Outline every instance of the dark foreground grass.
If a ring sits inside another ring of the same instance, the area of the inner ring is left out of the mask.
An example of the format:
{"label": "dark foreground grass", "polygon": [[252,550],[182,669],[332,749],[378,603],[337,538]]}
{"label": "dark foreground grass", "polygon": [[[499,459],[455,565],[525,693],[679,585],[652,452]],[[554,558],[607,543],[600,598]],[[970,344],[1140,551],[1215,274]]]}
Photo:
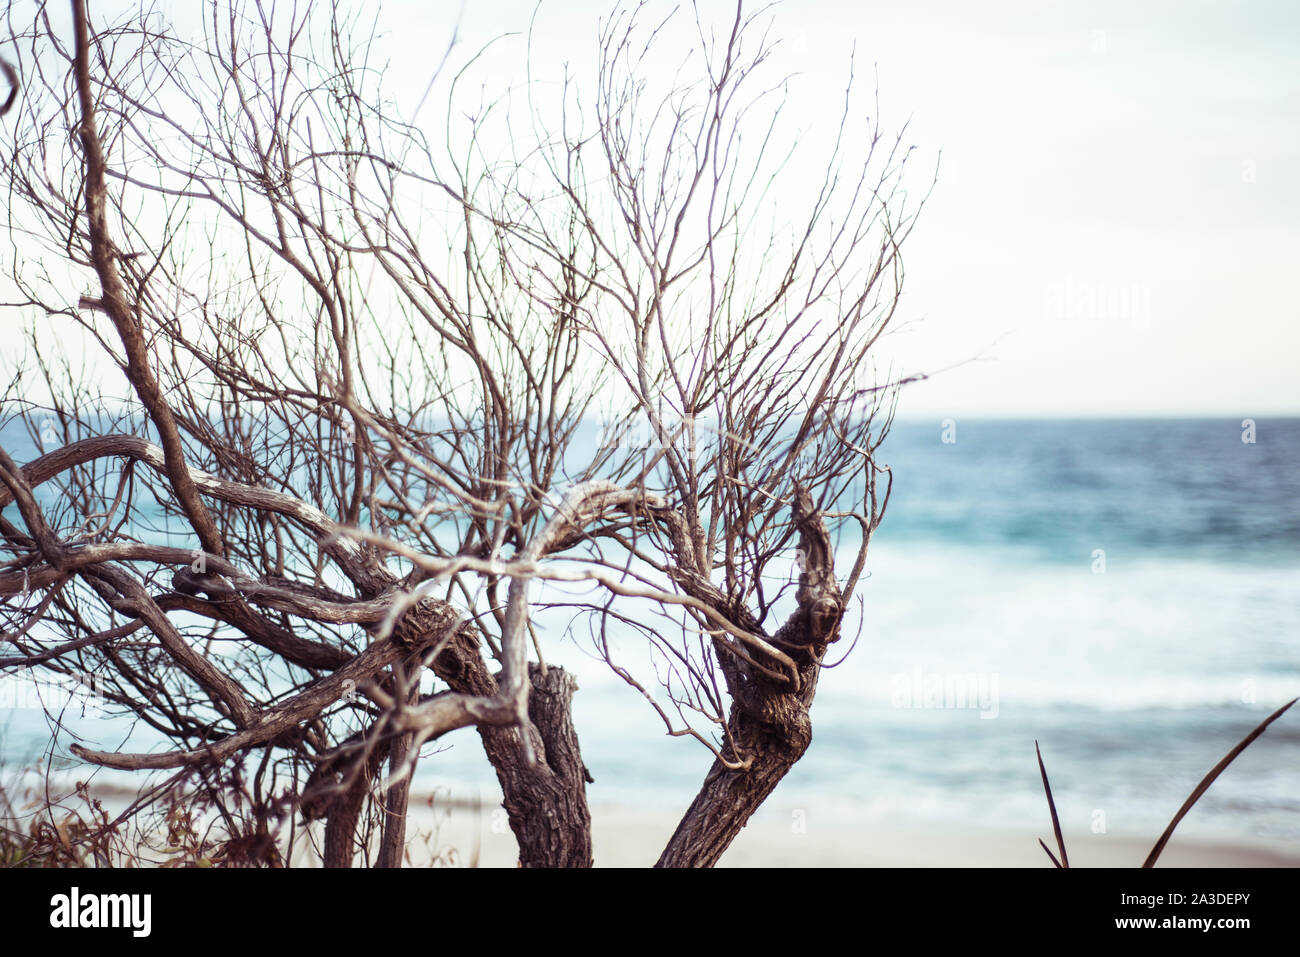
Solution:
{"label": "dark foreground grass", "polygon": [[[1200,782],[1180,808],[1162,834],[1141,866],[1145,868],[1153,867],[1180,822],[1226,768],[1277,719],[1293,706],[1299,698],[1294,698],[1266,718],[1239,742]],[[1039,745],[1035,740],[1035,746],[1038,762],[1052,821],[1053,829],[1059,853],[1059,860],[1040,837],[1039,842],[1056,868],[1069,868],[1069,863],[1058,815]]]}

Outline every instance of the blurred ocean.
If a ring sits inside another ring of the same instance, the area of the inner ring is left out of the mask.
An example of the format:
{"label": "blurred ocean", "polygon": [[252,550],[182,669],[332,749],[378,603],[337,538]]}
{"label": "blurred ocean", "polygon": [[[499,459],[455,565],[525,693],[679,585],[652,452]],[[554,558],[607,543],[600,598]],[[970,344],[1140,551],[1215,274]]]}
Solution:
{"label": "blurred ocean", "polygon": [[[894,498],[869,556],[862,638],[844,664],[823,674],[814,710],[814,744],[771,799],[780,806],[853,815],[872,821],[1050,829],[1034,754],[1034,739],[1041,744],[1064,827],[1155,838],[1203,774],[1267,714],[1300,692],[1300,419],[1259,419],[1254,443],[1245,443],[1240,420],[958,421],[948,435],[939,421],[898,423],[881,456],[895,474]],[[668,738],[651,708],[576,642],[552,626],[543,639],[547,659],[576,668],[580,686],[574,709],[595,802],[684,809],[710,764],[709,752],[690,740]],[[1300,840],[1300,708],[1279,720],[1221,777],[1180,827],[1180,834]],[[472,730],[449,735],[421,765],[418,788],[449,787],[454,796],[492,799],[497,787]],[[39,711],[0,709],[0,759],[12,766],[33,759],[48,738]],[[78,728],[105,745],[117,746],[126,726],[87,719]],[[832,660],[848,649],[849,638],[832,647]],[[857,543],[844,542],[845,570]]]}

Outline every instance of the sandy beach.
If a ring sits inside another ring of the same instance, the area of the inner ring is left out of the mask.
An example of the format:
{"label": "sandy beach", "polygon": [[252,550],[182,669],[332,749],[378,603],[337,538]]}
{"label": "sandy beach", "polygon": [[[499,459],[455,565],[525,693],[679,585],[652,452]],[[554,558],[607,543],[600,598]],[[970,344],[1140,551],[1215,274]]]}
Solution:
{"label": "sandy beach", "polygon": [[[794,808],[765,808],[753,819],[722,858],[720,867],[1051,867],[1037,840],[1041,837],[1053,846],[1049,821],[1038,828],[978,829],[909,824],[892,825],[840,817],[801,816]],[[434,853],[445,863],[491,867],[515,867],[517,848],[500,811],[477,811],[471,807],[429,809],[425,803],[413,800],[409,834],[412,864],[426,863]],[[652,865],[678,822],[675,812],[606,805],[592,807],[595,866],[640,867]],[[1300,845],[1261,841],[1221,843],[1176,835],[1161,855],[1158,866],[1200,868],[1300,866]],[[1071,867],[1140,867],[1156,838],[1066,832],[1065,839]]]}
{"label": "sandy beach", "polygon": [[[1049,818],[996,828],[912,821],[865,820],[840,813],[820,813],[778,803],[760,809],[718,863],[724,867],[1051,867],[1037,839],[1042,838],[1056,852]],[[407,866],[517,867],[517,846],[503,810],[486,799],[480,804],[441,792],[433,796],[426,792],[412,795],[407,826]],[[598,802],[592,805],[594,855],[596,867],[648,867],[654,864],[681,817],[677,810]],[[1172,868],[1300,867],[1300,843],[1272,841],[1261,838],[1212,839],[1189,828],[1174,835],[1156,866]],[[1072,867],[1139,868],[1158,836],[1065,831],[1066,846]],[[112,814],[122,810],[134,794],[113,785],[97,785],[92,792]],[[295,867],[319,865],[305,831],[300,829],[293,856]],[[319,821],[307,826],[320,844],[324,825]],[[79,806],[73,799],[65,807]]]}

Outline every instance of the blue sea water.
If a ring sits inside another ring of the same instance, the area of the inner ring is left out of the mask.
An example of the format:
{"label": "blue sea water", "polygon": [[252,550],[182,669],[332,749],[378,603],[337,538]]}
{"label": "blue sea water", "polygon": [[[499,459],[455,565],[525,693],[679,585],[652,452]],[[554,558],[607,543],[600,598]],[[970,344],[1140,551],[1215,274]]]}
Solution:
{"label": "blue sea water", "polygon": [[[772,798],[782,805],[853,815],[878,824],[894,822],[1045,828],[1047,813],[1033,747],[1040,742],[1065,828],[1155,837],[1203,775],[1262,718],[1300,692],[1300,419],[1259,419],[1248,443],[1240,420],[977,421],[897,423],[882,452],[896,479],[886,521],[870,547],[859,641],[844,663],[824,673],[813,712],[814,744]],[[575,718],[593,783],[591,801],[685,808],[712,758],[691,740],[668,737],[648,705],[554,623],[546,623],[542,646],[548,659],[578,670]],[[1300,840],[1300,712],[1282,717],[1218,780],[1179,829],[1188,835]],[[421,765],[419,787],[448,786],[458,795],[493,794],[495,782],[471,730],[449,735]],[[44,740],[37,712],[13,709],[0,717],[0,758],[19,762]],[[845,540],[840,561],[847,568],[856,543]]]}

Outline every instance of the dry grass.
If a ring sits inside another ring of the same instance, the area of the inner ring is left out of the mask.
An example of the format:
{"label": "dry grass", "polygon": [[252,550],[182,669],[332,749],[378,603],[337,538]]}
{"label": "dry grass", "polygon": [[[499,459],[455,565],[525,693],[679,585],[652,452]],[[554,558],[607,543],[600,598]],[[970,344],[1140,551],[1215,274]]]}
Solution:
{"label": "dry grass", "polygon": [[[1212,768],[1200,782],[1180,808],[1162,834],[1141,866],[1145,868],[1152,868],[1169,841],[1176,827],[1224,770],[1277,719],[1293,706],[1299,698],[1294,698],[1266,718],[1249,733]],[[1056,868],[1069,868],[1068,858],[1056,808],[1046,770],[1037,741],[1035,742],[1038,761],[1060,857],[1055,856],[1040,837],[1039,842]]]}

